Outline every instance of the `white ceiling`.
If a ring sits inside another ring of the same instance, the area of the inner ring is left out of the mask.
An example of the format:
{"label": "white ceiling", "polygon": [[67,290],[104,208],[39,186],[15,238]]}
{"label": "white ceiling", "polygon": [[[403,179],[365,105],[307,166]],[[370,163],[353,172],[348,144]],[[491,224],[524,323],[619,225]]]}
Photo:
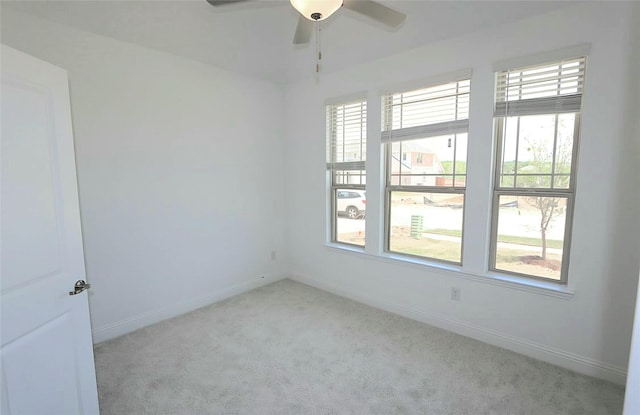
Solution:
{"label": "white ceiling", "polygon": [[[315,69],[315,34],[308,46],[300,47],[292,44],[298,16],[287,0],[254,1],[241,4],[214,8],[204,0],[146,1],[103,0],[99,1],[49,1],[2,1],[2,7],[8,7],[91,32],[174,54],[245,74],[280,83],[286,83],[313,76]],[[323,23],[322,29],[323,72],[330,72],[417,47],[423,44],[537,14],[543,13],[575,3],[556,1],[383,1],[382,3],[407,14],[407,19],[399,29],[392,31],[347,9],[342,9]]]}

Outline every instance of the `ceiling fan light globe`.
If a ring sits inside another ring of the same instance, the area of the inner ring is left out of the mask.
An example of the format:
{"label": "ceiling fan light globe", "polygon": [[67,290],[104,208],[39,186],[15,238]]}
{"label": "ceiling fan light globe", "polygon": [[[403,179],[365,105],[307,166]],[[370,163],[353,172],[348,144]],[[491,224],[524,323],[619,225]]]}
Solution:
{"label": "ceiling fan light globe", "polygon": [[[324,20],[329,17],[339,9],[343,5],[343,0],[290,0],[291,5],[303,16],[308,19],[314,21]],[[311,16],[315,14],[320,14],[320,18],[315,18]]]}

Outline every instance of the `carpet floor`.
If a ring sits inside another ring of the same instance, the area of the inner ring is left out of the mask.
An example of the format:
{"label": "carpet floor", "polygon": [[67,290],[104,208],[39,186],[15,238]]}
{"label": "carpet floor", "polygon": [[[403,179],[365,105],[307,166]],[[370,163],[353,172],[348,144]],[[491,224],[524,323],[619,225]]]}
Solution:
{"label": "carpet floor", "polygon": [[97,345],[95,351],[100,408],[102,414],[474,414],[541,414],[621,414],[625,389],[611,383],[580,375],[564,369],[352,301],[290,280],[283,280]]}

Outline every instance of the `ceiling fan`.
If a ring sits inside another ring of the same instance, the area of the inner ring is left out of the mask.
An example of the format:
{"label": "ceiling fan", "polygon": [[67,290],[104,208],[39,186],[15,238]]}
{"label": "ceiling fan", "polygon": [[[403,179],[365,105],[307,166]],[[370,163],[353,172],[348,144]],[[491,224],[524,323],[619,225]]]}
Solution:
{"label": "ceiling fan", "polygon": [[[332,15],[342,7],[366,16],[391,28],[396,28],[405,20],[406,15],[375,1],[369,0],[290,0],[291,5],[300,13],[300,17],[298,21],[293,43],[297,45],[309,43],[312,34],[314,30],[314,22],[325,20]],[[207,2],[213,6],[221,6],[252,0],[207,0]]]}

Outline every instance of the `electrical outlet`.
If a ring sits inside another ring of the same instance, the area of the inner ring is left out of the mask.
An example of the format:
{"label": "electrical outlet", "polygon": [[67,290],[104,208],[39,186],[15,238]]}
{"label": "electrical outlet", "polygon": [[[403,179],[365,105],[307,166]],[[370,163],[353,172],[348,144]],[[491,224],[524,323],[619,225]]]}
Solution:
{"label": "electrical outlet", "polygon": [[277,251],[271,251],[271,255],[270,256],[271,260],[276,260],[277,257],[276,252]]}
{"label": "electrical outlet", "polygon": [[451,299],[455,301],[460,301],[460,295],[461,297],[460,288],[454,287],[453,288],[452,286],[451,293]]}

